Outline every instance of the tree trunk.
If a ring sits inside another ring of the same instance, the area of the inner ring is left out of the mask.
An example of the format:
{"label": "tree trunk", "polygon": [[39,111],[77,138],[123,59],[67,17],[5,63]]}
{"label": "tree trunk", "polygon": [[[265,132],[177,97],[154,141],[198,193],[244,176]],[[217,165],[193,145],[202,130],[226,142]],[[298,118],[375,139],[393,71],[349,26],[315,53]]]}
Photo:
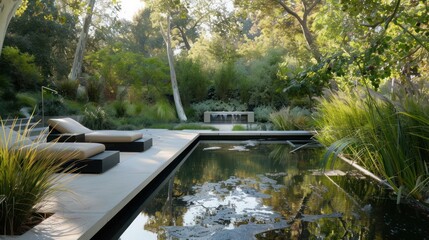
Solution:
{"label": "tree trunk", "polygon": [[186,35],[185,31],[182,27],[178,26],[177,27],[177,28],[179,31],[185,45],[185,47],[189,52],[191,48],[191,46]]}
{"label": "tree trunk", "polygon": [[301,28],[304,36],[307,43],[307,45],[313,56],[315,58],[318,63],[320,63],[322,59],[322,54],[321,54],[317,45],[314,40],[314,38],[307,25],[307,20],[300,22]]}
{"label": "tree trunk", "polygon": [[9,25],[10,21],[15,14],[17,9],[18,9],[22,2],[22,0],[0,0],[0,57],[1,55],[2,49],[8,25]]}
{"label": "tree trunk", "polygon": [[292,8],[291,8],[282,0],[275,0],[276,2],[280,4],[285,11],[292,16],[298,21],[300,25],[305,39],[308,47],[313,56],[316,60],[317,62],[321,62],[322,58],[322,54],[321,54],[317,45],[314,39],[313,35],[308,27],[307,20],[307,18],[311,12],[315,7],[321,3],[321,0],[316,0],[311,4],[308,6],[305,1],[301,1],[304,7],[304,11],[302,19]]}
{"label": "tree trunk", "polygon": [[84,24],[81,32],[75,53],[73,64],[73,65],[69,74],[68,77],[71,80],[77,80],[80,76],[82,72],[83,57],[84,55],[86,44],[87,41],[89,28],[92,20],[92,16],[95,3],[95,0],[89,0],[88,9],[84,20]]}
{"label": "tree trunk", "polygon": [[177,81],[176,74],[174,66],[174,57],[173,52],[171,46],[171,39],[170,16],[168,13],[167,18],[167,28],[165,33],[161,23],[161,33],[165,42],[167,50],[167,53],[170,70],[170,74],[173,93],[173,94],[175,105],[179,120],[182,122],[186,122],[187,118],[182,105],[178,86]]}

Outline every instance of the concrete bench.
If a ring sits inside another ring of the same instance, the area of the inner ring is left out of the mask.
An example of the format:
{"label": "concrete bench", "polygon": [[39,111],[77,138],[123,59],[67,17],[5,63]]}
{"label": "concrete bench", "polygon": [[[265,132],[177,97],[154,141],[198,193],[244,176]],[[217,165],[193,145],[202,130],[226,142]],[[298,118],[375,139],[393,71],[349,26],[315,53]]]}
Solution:
{"label": "concrete bench", "polygon": [[244,112],[238,111],[234,112],[218,111],[207,111],[205,112],[204,113],[204,123],[254,123],[254,112]]}

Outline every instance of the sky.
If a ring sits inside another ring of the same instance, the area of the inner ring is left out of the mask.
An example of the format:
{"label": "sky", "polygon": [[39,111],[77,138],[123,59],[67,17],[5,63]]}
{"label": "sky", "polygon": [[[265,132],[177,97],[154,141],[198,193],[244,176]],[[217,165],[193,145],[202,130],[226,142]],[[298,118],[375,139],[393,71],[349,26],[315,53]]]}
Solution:
{"label": "sky", "polygon": [[140,0],[122,0],[121,2],[122,8],[119,14],[119,17],[127,20],[132,21],[133,16],[142,8],[143,8],[145,4]]}

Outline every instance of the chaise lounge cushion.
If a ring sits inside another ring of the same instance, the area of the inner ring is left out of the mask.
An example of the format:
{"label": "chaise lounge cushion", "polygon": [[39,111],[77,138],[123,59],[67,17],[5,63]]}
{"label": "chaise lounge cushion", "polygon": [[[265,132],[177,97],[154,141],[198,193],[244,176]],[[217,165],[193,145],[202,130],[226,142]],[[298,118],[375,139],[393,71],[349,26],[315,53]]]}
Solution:
{"label": "chaise lounge cushion", "polygon": [[125,131],[105,130],[102,130],[98,131],[94,131],[90,133],[85,134],[85,141],[88,142],[132,142],[134,141],[142,138],[143,134],[139,132],[135,131]]}
{"label": "chaise lounge cushion", "polygon": [[132,142],[142,138],[143,134],[139,132],[135,131],[128,131],[106,130],[98,130],[94,131],[85,127],[78,122],[70,118],[63,118],[59,119],[49,119],[48,122],[51,127],[60,132],[64,134],[69,133],[76,134],[85,133],[85,142],[97,142],[101,143],[124,142]]}
{"label": "chaise lounge cushion", "polygon": [[54,159],[71,160],[69,159],[78,160],[82,160],[87,159],[97,154],[101,153],[105,151],[105,147],[103,144],[91,143],[38,143],[36,144],[23,146],[23,151],[33,149],[38,152],[43,156],[43,154],[53,156]]}
{"label": "chaise lounge cushion", "polygon": [[78,122],[71,118],[63,118],[59,119],[49,119],[47,123],[58,131],[62,133],[66,133],[77,134],[84,133],[84,134],[92,132],[92,130],[82,125]]}

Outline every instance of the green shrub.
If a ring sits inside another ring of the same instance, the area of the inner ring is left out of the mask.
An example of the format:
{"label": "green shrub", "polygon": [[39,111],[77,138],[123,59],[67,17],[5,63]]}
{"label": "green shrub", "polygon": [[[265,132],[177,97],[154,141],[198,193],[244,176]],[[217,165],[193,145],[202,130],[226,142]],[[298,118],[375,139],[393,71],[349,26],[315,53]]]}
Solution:
{"label": "green shrub", "polygon": [[86,80],[86,93],[89,102],[100,103],[102,98],[102,96],[104,89],[103,81],[100,79],[95,78],[97,77],[92,77]]}
{"label": "green shrub", "polygon": [[97,130],[110,129],[114,129],[115,127],[112,121],[106,113],[104,109],[100,107],[95,107],[88,105],[85,109],[82,124],[91,129]]}
{"label": "green shrub", "polygon": [[120,130],[135,130],[139,129],[135,126],[130,124],[125,124],[127,125],[120,125],[115,129]]}
{"label": "green shrub", "polygon": [[242,125],[234,125],[232,129],[232,131],[246,131],[246,127],[245,127]]}
{"label": "green shrub", "polygon": [[225,101],[232,97],[235,97],[233,91],[235,90],[237,82],[238,82],[238,76],[236,71],[235,70],[234,63],[232,62],[228,62],[230,63],[225,63],[217,72],[215,75],[214,85],[216,96],[220,99]]}
{"label": "green shrub", "polygon": [[60,116],[69,114],[69,110],[67,106],[66,104],[65,106],[63,99],[56,97],[52,96],[54,97],[49,97],[44,99],[43,103],[39,101],[38,108],[41,116],[42,110],[42,103],[43,105],[44,115],[47,116]]}
{"label": "green shrub", "polygon": [[207,92],[209,84],[207,75],[202,68],[202,64],[198,61],[194,61],[191,59],[182,58],[178,60],[176,68],[177,75],[177,79],[179,83],[179,87],[181,95],[182,103],[187,106],[190,103],[204,100],[207,96]]}
{"label": "green shrub", "polygon": [[56,84],[57,88],[62,96],[66,97],[66,98],[74,100],[77,96],[77,91],[79,84],[79,82],[78,81],[66,79],[67,80],[58,81]]}
{"label": "green shrub", "polygon": [[291,109],[290,107],[284,107],[279,111],[270,114],[270,119],[273,124],[275,129],[280,130],[308,130],[312,125],[311,112],[308,110],[303,108],[297,107]]}
{"label": "green shrub", "polygon": [[127,103],[124,101],[116,101],[114,102],[113,102],[112,106],[115,112],[115,116],[119,118],[123,118],[123,117],[127,116]]}
{"label": "green shrub", "polygon": [[253,109],[256,123],[257,122],[264,123],[269,121],[270,119],[270,114],[276,111],[275,110],[275,109],[270,106],[260,106]]}
{"label": "green shrub", "polygon": [[30,55],[26,53],[21,53],[18,48],[7,46],[3,48],[2,53],[0,57],[0,68],[2,71],[2,76],[10,78],[13,84],[17,89],[22,90],[36,90],[40,85],[42,80],[42,76],[38,68],[34,62],[34,56]]}
{"label": "green shrub", "polygon": [[[0,202],[0,235],[13,235],[22,233],[29,228],[25,224],[37,213],[42,205],[43,200],[50,196],[59,189],[58,180],[62,177],[57,172],[61,170],[61,166],[65,160],[59,160],[51,154],[42,154],[35,149],[37,142],[42,141],[44,132],[40,135],[36,143],[31,143],[29,148],[22,148],[30,142],[26,137],[28,135],[30,128],[28,124],[21,129],[23,134],[15,134],[5,127],[4,122],[1,120],[0,137],[0,196],[5,196],[4,201]],[[16,123],[16,119],[15,122],[11,127],[13,129]]]}
{"label": "green shrub", "polygon": [[135,104],[134,107],[134,115],[140,115],[143,111],[143,104]]}
{"label": "green shrub", "polygon": [[35,108],[37,104],[38,99],[31,94],[27,93],[18,93],[16,96],[17,100],[19,105],[25,107]]}
{"label": "green shrub", "polygon": [[176,112],[175,110],[167,101],[163,100],[158,100],[155,105],[156,113],[157,118],[163,121],[167,122],[171,121],[175,121],[177,119],[176,116]]}

